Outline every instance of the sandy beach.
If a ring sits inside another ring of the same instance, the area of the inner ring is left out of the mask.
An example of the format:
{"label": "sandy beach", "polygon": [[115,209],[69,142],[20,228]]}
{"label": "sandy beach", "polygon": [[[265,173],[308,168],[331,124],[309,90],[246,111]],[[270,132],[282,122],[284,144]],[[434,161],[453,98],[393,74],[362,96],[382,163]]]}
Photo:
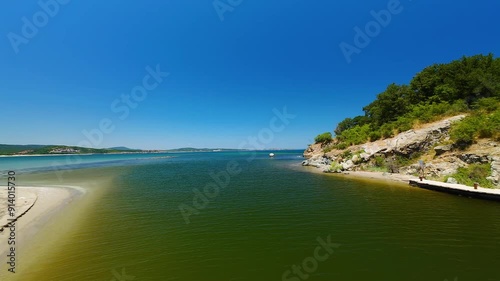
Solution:
{"label": "sandy beach", "polygon": [[410,180],[417,180],[418,178],[413,176],[400,174],[394,174],[383,172],[379,172],[357,171],[353,171],[351,172],[347,172],[339,174],[337,175],[342,176],[343,176],[351,178],[357,178],[370,179],[380,181],[388,181],[395,182],[404,183],[408,184]]}
{"label": "sandy beach", "polygon": [[305,170],[309,172],[331,176],[340,177],[351,179],[372,180],[380,182],[385,182],[402,183],[409,184],[409,180],[416,180],[419,178],[409,175],[397,174],[393,174],[385,172],[358,171],[352,171],[340,173],[324,173],[319,169],[315,167],[296,165],[293,169],[301,170]]}
{"label": "sandy beach", "polygon": [[7,256],[10,252],[9,238],[14,234],[15,239],[16,255],[19,255],[20,247],[24,250],[44,226],[57,214],[69,207],[76,199],[81,197],[85,193],[83,189],[76,187],[16,187],[15,229],[11,229],[8,219],[12,219],[8,211],[8,194],[6,185],[0,188],[0,229],[4,229],[0,233],[0,257],[2,273],[6,271]]}

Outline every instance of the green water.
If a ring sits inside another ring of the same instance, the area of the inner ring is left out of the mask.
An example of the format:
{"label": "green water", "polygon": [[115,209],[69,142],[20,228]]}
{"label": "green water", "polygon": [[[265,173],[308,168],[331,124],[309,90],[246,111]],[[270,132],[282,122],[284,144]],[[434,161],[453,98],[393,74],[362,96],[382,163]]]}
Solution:
{"label": "green water", "polygon": [[[500,280],[500,207],[498,203],[464,198],[400,185],[382,184],[311,173],[300,166],[299,152],[278,154],[277,159],[269,159],[263,152],[253,159],[239,153],[212,153],[184,154],[179,157],[119,166],[82,169],[66,173],[63,184],[113,178],[109,184],[90,186],[88,190],[101,192],[77,222],[51,250],[17,275],[20,280],[168,280],[319,280],[363,281],[368,280],[461,280]],[[228,163],[240,173],[230,176],[230,183],[210,199],[207,207],[192,215],[187,224],[179,209],[180,204],[193,205],[194,190],[215,182],[209,173],[227,171]],[[51,182],[53,174],[24,174],[23,179],[29,182]],[[331,249],[319,248],[320,261],[313,256],[321,241],[329,238],[336,245]],[[309,272],[284,274],[295,265],[302,267],[304,259]]]}

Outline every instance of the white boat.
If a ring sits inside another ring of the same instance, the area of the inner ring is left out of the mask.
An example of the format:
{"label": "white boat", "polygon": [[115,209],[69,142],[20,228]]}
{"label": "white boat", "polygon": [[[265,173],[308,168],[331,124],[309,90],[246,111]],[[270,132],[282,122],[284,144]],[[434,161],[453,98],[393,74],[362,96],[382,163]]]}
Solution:
{"label": "white boat", "polygon": [[269,156],[270,158],[274,158],[275,156],[275,154],[274,153],[270,153]]}

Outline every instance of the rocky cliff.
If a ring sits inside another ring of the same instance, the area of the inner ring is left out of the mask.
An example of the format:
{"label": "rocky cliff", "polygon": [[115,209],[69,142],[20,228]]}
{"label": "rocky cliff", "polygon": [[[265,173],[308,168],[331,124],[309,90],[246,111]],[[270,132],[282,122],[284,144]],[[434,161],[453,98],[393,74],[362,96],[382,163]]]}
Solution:
{"label": "rocky cliff", "polygon": [[457,149],[451,141],[449,133],[452,123],[462,120],[466,115],[459,115],[436,122],[424,125],[417,129],[409,130],[391,138],[349,147],[344,150],[333,149],[331,145],[319,143],[309,146],[303,155],[308,159],[303,162],[303,166],[314,166],[325,172],[335,172],[339,173],[348,171],[373,170],[382,167],[389,172],[415,175],[419,173],[420,166],[419,161],[423,161],[425,165],[425,173],[427,177],[440,178],[454,174],[459,167],[466,167],[471,164],[480,163],[491,163],[491,173],[488,179],[498,187],[500,180],[500,144],[492,140],[484,139],[464,150]]}

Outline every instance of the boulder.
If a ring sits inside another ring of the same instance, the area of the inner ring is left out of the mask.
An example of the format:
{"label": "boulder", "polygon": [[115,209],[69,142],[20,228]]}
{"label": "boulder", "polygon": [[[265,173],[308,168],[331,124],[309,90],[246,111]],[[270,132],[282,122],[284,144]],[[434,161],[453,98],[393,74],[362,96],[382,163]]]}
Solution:
{"label": "boulder", "polygon": [[441,145],[443,146],[438,146],[434,148],[435,151],[437,156],[438,156],[447,152],[451,151],[453,148],[453,146],[451,145]]}
{"label": "boulder", "polygon": [[490,181],[492,181],[495,185],[499,185],[500,183],[500,157],[492,157],[491,168],[491,177]]}
{"label": "boulder", "polygon": [[352,160],[347,160],[349,161],[344,162],[341,164],[344,171],[345,170],[351,170],[354,166],[354,164]]}
{"label": "boulder", "polygon": [[488,155],[480,156],[482,155],[470,154],[460,154],[462,155],[458,155],[458,158],[464,162],[468,164],[483,163],[489,163]]}
{"label": "boulder", "polygon": [[331,162],[328,158],[324,157],[315,157],[317,158],[312,158],[305,160],[302,162],[302,166],[311,166],[322,169],[323,171],[328,170],[329,170],[331,163]]}
{"label": "boulder", "polygon": [[356,164],[359,162],[360,162],[361,158],[357,155],[354,155],[352,158],[352,162]]}
{"label": "boulder", "polygon": [[313,144],[309,146],[303,154],[304,157],[308,159],[321,157],[322,156],[324,155],[323,148],[322,144],[318,143],[317,144]]}
{"label": "boulder", "polygon": [[458,184],[458,182],[455,178],[451,177],[450,176],[447,180],[447,183],[454,184]]}
{"label": "boulder", "polygon": [[361,153],[360,156],[363,160],[363,161],[367,162],[365,161],[368,161],[370,158],[372,156],[366,153]]}

